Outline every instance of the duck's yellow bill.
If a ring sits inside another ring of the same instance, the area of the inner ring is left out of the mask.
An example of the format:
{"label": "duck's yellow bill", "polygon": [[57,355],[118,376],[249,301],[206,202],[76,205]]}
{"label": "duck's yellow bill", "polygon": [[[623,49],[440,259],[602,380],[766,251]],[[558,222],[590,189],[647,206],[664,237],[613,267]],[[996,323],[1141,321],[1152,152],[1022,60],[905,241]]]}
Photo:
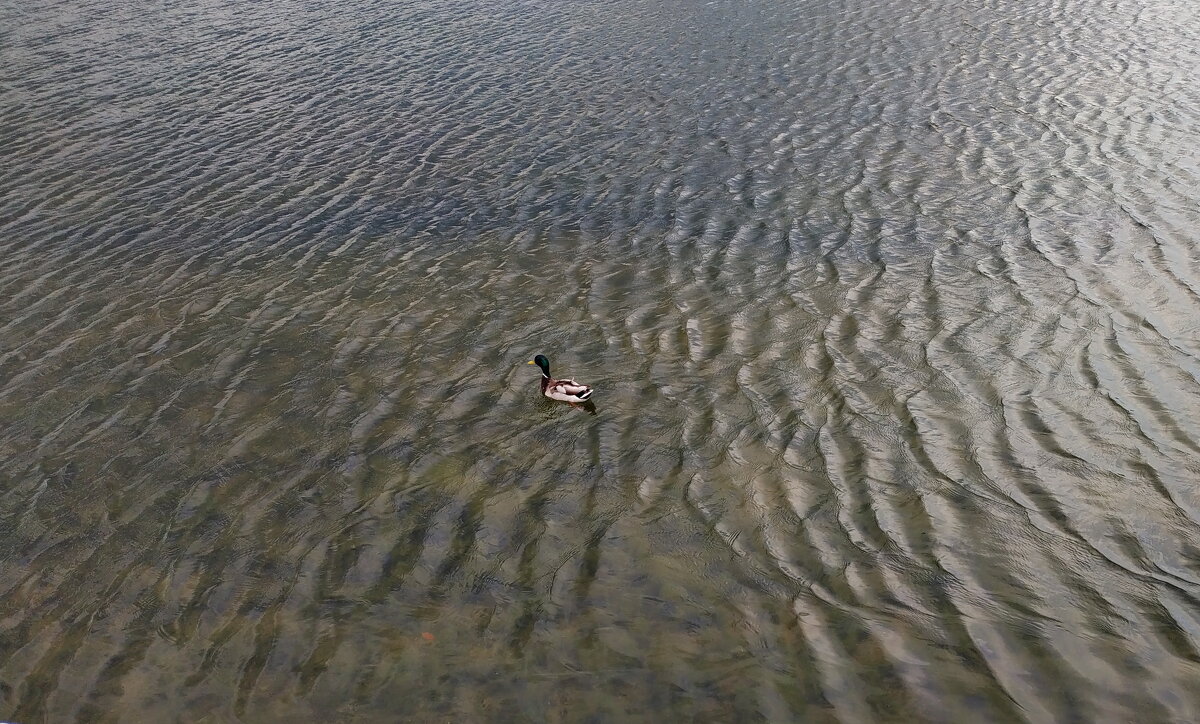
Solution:
{"label": "duck's yellow bill", "polygon": [[531,365],[536,363],[535,362],[531,360],[526,363]]}

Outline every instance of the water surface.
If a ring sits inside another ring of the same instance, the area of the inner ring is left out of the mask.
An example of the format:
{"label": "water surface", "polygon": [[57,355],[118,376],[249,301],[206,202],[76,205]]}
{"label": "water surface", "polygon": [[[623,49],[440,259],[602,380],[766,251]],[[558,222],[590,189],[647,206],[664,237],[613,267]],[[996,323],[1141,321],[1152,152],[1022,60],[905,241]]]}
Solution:
{"label": "water surface", "polygon": [[[1059,722],[1200,720],[1200,10],[1185,0],[950,2],[807,0],[252,3],[7,0],[0,2],[0,718],[17,721],[598,720]],[[597,387],[595,417],[539,399],[531,357]]]}

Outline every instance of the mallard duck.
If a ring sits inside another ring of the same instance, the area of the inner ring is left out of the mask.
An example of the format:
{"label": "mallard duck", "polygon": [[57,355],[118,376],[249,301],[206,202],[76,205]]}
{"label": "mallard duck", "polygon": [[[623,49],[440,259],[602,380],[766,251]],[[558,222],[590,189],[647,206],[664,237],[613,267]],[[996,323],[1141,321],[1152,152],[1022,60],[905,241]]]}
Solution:
{"label": "mallard duck", "polygon": [[550,365],[548,359],[540,354],[527,364],[535,364],[542,370],[541,389],[542,393],[545,397],[555,400],[572,403],[582,403],[587,402],[593,393],[593,389],[587,385],[581,384],[569,379],[555,380],[550,374]]}

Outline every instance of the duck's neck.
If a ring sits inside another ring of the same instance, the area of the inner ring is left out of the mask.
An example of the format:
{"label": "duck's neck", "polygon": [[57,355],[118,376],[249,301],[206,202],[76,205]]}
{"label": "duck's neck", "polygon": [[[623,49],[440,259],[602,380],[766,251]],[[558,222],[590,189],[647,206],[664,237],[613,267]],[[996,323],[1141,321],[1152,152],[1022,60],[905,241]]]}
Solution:
{"label": "duck's neck", "polygon": [[541,388],[544,392],[549,385],[552,378],[546,373],[544,371],[541,380]]}

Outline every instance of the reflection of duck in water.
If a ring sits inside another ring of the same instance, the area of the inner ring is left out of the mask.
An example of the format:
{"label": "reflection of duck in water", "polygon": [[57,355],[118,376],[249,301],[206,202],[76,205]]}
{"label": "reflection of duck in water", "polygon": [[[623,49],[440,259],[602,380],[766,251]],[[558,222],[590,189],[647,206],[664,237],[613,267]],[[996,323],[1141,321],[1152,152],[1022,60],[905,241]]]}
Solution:
{"label": "reflection of duck in water", "polygon": [[578,383],[570,379],[555,380],[550,374],[550,365],[548,359],[540,354],[527,364],[535,364],[542,370],[541,391],[544,396],[554,400],[576,404],[589,403],[589,399],[593,393],[593,389],[587,385]]}

